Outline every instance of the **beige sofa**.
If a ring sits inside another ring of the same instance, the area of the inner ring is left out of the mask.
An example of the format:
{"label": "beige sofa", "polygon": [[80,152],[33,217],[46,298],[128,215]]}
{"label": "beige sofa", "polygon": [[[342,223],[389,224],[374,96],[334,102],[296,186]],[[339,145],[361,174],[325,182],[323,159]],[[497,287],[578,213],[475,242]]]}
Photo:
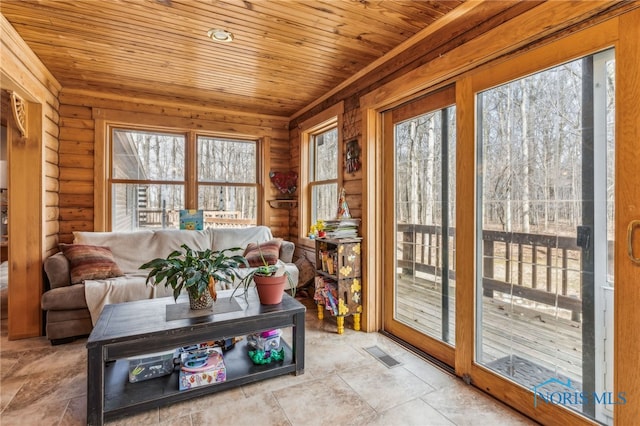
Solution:
{"label": "beige sofa", "polygon": [[[50,289],[42,295],[41,308],[46,311],[46,335],[54,344],[63,342],[90,333],[105,304],[125,302],[149,298],[173,296],[171,290],[161,286],[146,285],[147,271],[138,269],[141,265],[154,258],[165,257],[184,243],[196,250],[212,249],[217,250],[239,247],[244,250],[249,243],[264,242],[273,239],[270,228],[263,226],[244,228],[229,228],[207,229],[202,231],[180,230],[146,230],[131,232],[74,232],[74,244],[106,247],[110,248],[115,262],[122,272],[122,276],[104,279],[88,279],[79,284],[71,284],[69,261],[61,251],[45,260],[44,267]],[[298,282],[299,271],[292,260],[295,247],[292,242],[282,241],[279,258],[294,283]],[[239,270],[240,276],[248,273],[251,269],[243,268]]]}

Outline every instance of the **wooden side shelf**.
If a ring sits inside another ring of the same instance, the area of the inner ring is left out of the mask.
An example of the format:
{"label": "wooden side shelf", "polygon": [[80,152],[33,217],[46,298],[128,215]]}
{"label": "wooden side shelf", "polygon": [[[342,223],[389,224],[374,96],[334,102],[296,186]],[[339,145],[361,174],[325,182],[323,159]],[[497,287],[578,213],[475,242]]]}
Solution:
{"label": "wooden side shelf", "polygon": [[293,208],[297,207],[297,200],[291,199],[274,199],[272,200],[268,200],[269,205],[273,208],[279,208],[284,209],[289,208]]}
{"label": "wooden side shelf", "polygon": [[316,258],[315,299],[317,303],[318,312],[318,318],[322,320],[326,311],[336,317],[338,334],[344,334],[344,317],[353,315],[353,326],[356,331],[360,331],[360,317],[362,309],[361,254],[361,238],[334,239],[316,238]]}

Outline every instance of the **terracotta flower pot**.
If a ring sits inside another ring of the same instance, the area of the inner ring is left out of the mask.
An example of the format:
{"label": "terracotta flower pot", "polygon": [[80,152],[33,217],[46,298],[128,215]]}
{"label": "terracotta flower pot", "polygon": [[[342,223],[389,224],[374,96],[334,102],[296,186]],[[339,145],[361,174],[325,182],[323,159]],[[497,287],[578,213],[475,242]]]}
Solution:
{"label": "terracotta flower pot", "polygon": [[287,275],[279,276],[262,276],[254,275],[253,279],[255,283],[261,304],[268,305],[272,305],[281,303],[287,280]]}

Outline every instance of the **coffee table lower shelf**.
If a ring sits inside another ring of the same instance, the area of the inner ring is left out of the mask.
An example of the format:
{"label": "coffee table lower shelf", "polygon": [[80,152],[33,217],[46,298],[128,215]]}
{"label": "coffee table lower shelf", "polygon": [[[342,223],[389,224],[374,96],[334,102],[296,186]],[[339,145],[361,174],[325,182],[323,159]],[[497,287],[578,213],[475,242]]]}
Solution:
{"label": "coffee table lower shelf", "polygon": [[178,402],[236,387],[245,384],[282,375],[296,372],[296,366],[293,362],[292,351],[289,345],[282,339],[281,344],[285,351],[285,357],[284,361],[263,365],[255,365],[249,358],[247,352],[247,344],[245,340],[236,343],[234,348],[224,353],[224,359],[227,377],[226,381],[187,390],[180,391],[178,382],[179,372],[178,365],[171,375],[156,378],[145,381],[134,383],[128,382],[128,360],[118,360],[108,363],[105,367],[105,395],[104,420],[112,420],[133,413],[162,406],[170,402]]}
{"label": "coffee table lower shelf", "polygon": [[[297,375],[304,373],[305,312],[307,308],[285,292],[282,302],[277,305],[261,305],[256,292],[252,291],[237,300],[240,309],[230,312],[214,312],[192,318],[166,319],[167,305],[175,303],[172,297],[105,305],[103,310],[87,342],[87,424],[92,425],[102,425],[105,419],[112,419],[277,376],[293,373]],[[247,355],[247,340],[238,341],[234,348],[224,353],[227,381],[180,392],[178,384],[179,370],[175,369],[171,375],[134,383],[128,382],[128,365],[127,358],[181,347],[201,342],[213,341],[271,329],[290,329],[290,341],[280,340],[285,352],[285,361],[264,365],[254,365]],[[218,293],[219,300],[231,296],[233,290],[225,290]]]}

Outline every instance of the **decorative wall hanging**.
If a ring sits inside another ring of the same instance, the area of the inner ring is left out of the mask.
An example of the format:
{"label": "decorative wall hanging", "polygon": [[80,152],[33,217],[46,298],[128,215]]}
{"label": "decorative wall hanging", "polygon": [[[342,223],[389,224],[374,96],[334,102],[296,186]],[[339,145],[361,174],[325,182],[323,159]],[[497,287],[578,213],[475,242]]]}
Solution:
{"label": "decorative wall hanging", "polygon": [[360,156],[360,148],[357,139],[355,139],[347,143],[346,152],[345,168],[348,173],[354,173],[358,171],[361,167]]}
{"label": "decorative wall hanging", "polygon": [[17,126],[23,138],[27,136],[26,127],[26,120],[27,122],[25,103],[23,99],[13,91],[9,91],[12,107],[13,115]]}
{"label": "decorative wall hanging", "polygon": [[360,134],[360,123],[359,119],[360,115],[360,111],[359,107],[355,106],[352,109],[344,112],[343,117],[343,132],[342,132],[344,140],[349,140],[357,138]]}
{"label": "decorative wall hanging", "polygon": [[269,175],[272,182],[276,187],[282,194],[291,195],[296,191],[297,187],[297,181],[298,175],[295,171],[283,172],[278,172],[270,171]]}

